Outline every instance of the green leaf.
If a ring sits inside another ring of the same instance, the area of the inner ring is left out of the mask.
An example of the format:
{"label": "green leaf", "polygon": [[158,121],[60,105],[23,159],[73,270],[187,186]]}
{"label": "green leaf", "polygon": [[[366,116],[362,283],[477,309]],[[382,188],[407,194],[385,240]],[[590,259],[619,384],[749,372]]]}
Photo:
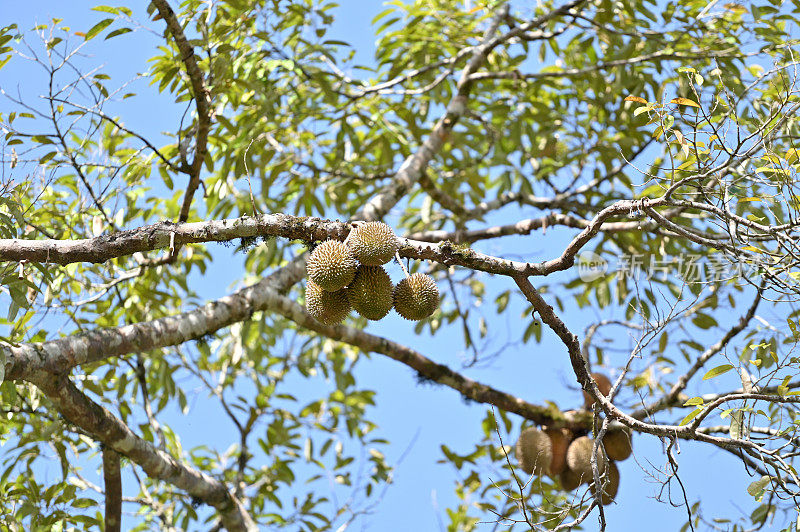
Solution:
{"label": "green leaf", "polygon": [[106,36],[104,40],[108,40],[119,35],[125,34],[132,31],[132,29],[125,27],[117,29],[111,32]]}
{"label": "green leaf", "polygon": [[765,475],[760,478],[760,479],[753,482],[748,486],[747,491],[750,495],[754,497],[758,500],[763,496],[765,489],[770,483],[770,477]]}
{"label": "green leaf", "polygon": [[729,364],[725,364],[714,368],[708,371],[704,376],[702,380],[706,380],[711,379],[727,372],[735,367]]}
{"label": "green leaf", "polygon": [[39,159],[39,164],[43,164],[52,159],[57,153],[56,151],[51,151],[44,156]]}
{"label": "green leaf", "polygon": [[111,14],[117,14],[118,12],[117,8],[111,6],[101,5],[100,6],[96,6],[91,9],[94,11],[103,12]]}
{"label": "green leaf", "polygon": [[703,408],[702,407],[698,407],[686,416],[679,424],[679,426],[682,426],[687,424],[702,412]]}
{"label": "green leaf", "polygon": [[704,403],[703,399],[700,397],[695,397],[688,400],[684,403],[684,406],[692,406],[703,405]]}
{"label": "green leaf", "polygon": [[86,31],[85,40],[88,41],[96,36],[113,22],[113,19],[109,18],[104,19],[91,28],[87,33]]}

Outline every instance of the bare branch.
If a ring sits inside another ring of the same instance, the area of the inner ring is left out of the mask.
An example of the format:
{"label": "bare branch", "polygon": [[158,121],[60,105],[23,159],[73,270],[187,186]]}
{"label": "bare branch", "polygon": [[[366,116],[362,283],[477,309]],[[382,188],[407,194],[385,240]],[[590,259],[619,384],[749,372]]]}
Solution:
{"label": "bare branch", "polygon": [[761,300],[765,284],[763,280],[761,286],[757,292],[753,302],[747,311],[734,326],[730,328],[722,338],[699,355],[692,365],[678,380],[672,387],[668,393],[653,403],[642,408],[630,415],[637,419],[643,419],[648,416],[663,409],[677,404],[681,392],[685,389],[689,382],[705,364],[712,357],[724,349],[733,338],[745,329],[753,318]]}

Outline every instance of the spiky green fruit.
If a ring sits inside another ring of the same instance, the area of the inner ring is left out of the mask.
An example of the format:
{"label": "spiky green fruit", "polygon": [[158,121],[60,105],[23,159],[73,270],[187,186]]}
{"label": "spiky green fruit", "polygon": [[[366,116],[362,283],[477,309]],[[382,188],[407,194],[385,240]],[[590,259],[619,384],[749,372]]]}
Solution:
{"label": "spiky green fruit", "polygon": [[[568,468],[576,474],[582,483],[590,482],[593,477],[591,461],[594,449],[594,440],[585,435],[572,441],[567,450],[566,460]],[[608,461],[601,448],[598,451],[597,464],[599,473],[602,474],[606,469]]]}
{"label": "spiky green fruit", "polygon": [[334,325],[342,322],[350,312],[351,308],[345,289],[341,289],[335,292],[323,290],[320,286],[309,279],[306,286],[306,307],[308,312],[313,318],[322,323],[328,325]]}
{"label": "spiky green fruit", "polygon": [[523,430],[516,444],[515,453],[518,461],[522,469],[528,474],[533,474],[540,475],[549,470],[552,460],[552,449],[550,437],[545,433],[534,427]]}
{"label": "spiky green fruit", "polygon": [[360,266],[354,279],[347,289],[347,295],[351,305],[362,316],[371,320],[379,320],[386,316],[391,309],[393,304],[392,296],[393,284],[388,274],[379,266]]}
{"label": "spiky green fruit", "polygon": [[439,292],[433,277],[420,273],[415,273],[399,282],[394,291],[393,297],[395,309],[404,318],[410,320],[421,320],[430,316],[437,309],[439,302]]}
{"label": "spiky green fruit", "polygon": [[369,266],[379,266],[390,262],[399,248],[399,241],[390,227],[382,222],[367,222],[358,225],[351,231],[348,242],[355,256],[362,265]]}
{"label": "spiky green fruit", "polygon": [[308,258],[307,265],[308,278],[326,291],[337,291],[348,285],[354,278],[358,264],[349,247],[340,241],[328,240],[317,246]]}

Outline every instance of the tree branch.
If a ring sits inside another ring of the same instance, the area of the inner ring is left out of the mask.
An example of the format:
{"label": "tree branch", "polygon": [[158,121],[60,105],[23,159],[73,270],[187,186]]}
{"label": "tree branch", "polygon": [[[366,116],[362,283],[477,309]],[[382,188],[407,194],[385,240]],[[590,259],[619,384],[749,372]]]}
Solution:
{"label": "tree branch", "polygon": [[709,359],[724,349],[733,338],[745,329],[754,316],[762,297],[766,282],[762,281],[753,302],[747,311],[734,326],[730,328],[718,342],[708,348],[696,359],[694,363],[678,380],[672,387],[669,392],[658,400],[634,412],[630,415],[637,419],[642,419],[654,413],[674,405],[678,403],[680,394],[687,386],[692,377],[702,368]]}
{"label": "tree branch", "polygon": [[[226,220],[175,224],[164,222],[131,230],[117,232],[90,239],[68,240],[30,240],[0,239],[0,261],[21,261],[62,264],[78,262],[102,263],[111,259],[136,253],[182,246],[189,243],[230,241],[239,238],[280,236],[284,238],[317,241],[329,239],[344,240],[351,227],[347,223],[277,214],[270,214]],[[448,265],[456,265],[496,274],[543,275],[572,266],[567,260],[550,261],[546,263],[529,263],[498,258],[468,248],[458,247],[447,241],[436,244],[401,238],[400,256],[429,260]],[[587,241],[603,227],[601,223],[587,222],[580,237]],[[501,230],[496,236],[512,233]],[[591,229],[590,237],[583,235]],[[494,237],[487,233],[486,238]]]}
{"label": "tree branch", "polygon": [[105,501],[105,532],[120,532],[121,526],[122,488],[121,482],[120,465],[120,458],[118,453],[109,447],[104,447],[102,453]]}
{"label": "tree branch", "polygon": [[454,389],[466,398],[482,403],[494,405],[508,412],[515,413],[536,423],[559,427],[578,428],[586,428],[590,426],[592,413],[585,411],[573,411],[561,413],[554,413],[553,409],[526,402],[519,398],[468,378],[442,364],[437,363],[405,345],[349,327],[341,325],[334,326],[324,325],[315,320],[299,305],[293,301],[274,292],[267,303],[267,309],[283,316],[305,329],[315,331],[327,337],[359,348],[363,351],[379,353],[400,362],[413,369],[424,379],[436,382]]}
{"label": "tree branch", "polygon": [[505,4],[498,10],[484,34],[481,45],[474,48],[471,59],[463,70],[457,85],[457,91],[447,106],[445,113],[435,125],[431,132],[417,151],[405,160],[391,182],[384,191],[371,199],[353,219],[359,220],[380,220],[420,178],[431,159],[440,150],[452,129],[467,110],[467,100],[472,84],[468,77],[481,66],[492,49],[500,43],[494,36],[509,10],[509,5]]}
{"label": "tree branch", "polygon": [[152,0],[152,4],[158,9],[160,15],[165,21],[168,29],[181,55],[181,59],[186,69],[192,90],[197,112],[197,125],[195,137],[195,154],[188,171],[190,179],[185,194],[178,221],[185,222],[188,218],[189,212],[194,194],[200,184],[200,175],[207,152],[207,142],[211,124],[210,97],[201,71],[195,57],[193,48],[186,36],[176,15],[166,0]]}
{"label": "tree branch", "polygon": [[249,515],[222,483],[206,474],[188,466],[134,434],[130,428],[106,409],[92,401],[75,386],[66,375],[39,374],[31,381],[44,392],[62,415],[69,421],[87,432],[107,447],[127,457],[140,466],[152,478],[163,480],[183,490],[217,509],[227,529],[231,531],[255,532],[256,527]]}

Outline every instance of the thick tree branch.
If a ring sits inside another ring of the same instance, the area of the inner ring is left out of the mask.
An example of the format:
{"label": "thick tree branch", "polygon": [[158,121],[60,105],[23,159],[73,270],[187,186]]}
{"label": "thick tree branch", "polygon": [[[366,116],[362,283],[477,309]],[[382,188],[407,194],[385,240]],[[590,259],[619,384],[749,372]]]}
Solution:
{"label": "thick tree branch", "polygon": [[122,490],[120,467],[120,457],[118,453],[109,447],[104,447],[102,451],[105,503],[105,532],[120,532],[121,526]]}
{"label": "thick tree branch", "polygon": [[561,340],[567,348],[571,365],[578,381],[582,388],[589,393],[600,406],[606,415],[619,421],[637,431],[671,438],[675,437],[688,440],[695,440],[713,444],[725,449],[759,452],[760,448],[758,444],[748,440],[718,437],[701,432],[698,427],[689,424],[680,426],[676,425],[646,423],[623,412],[610,402],[600,391],[594,379],[590,378],[587,364],[582,356],[580,343],[577,336],[572,333],[531,284],[528,278],[523,276],[515,276],[514,280],[526,298],[532,305],[543,321]]}
{"label": "thick tree branch", "polygon": [[204,81],[204,77],[195,57],[193,47],[189,42],[176,15],[166,0],[152,0],[152,4],[157,8],[160,15],[165,21],[168,29],[181,55],[181,59],[188,75],[197,111],[197,123],[195,137],[195,151],[193,159],[188,170],[190,179],[185,194],[178,221],[185,222],[188,218],[194,194],[200,184],[200,175],[207,152],[207,142],[211,124],[210,96]]}
{"label": "thick tree branch", "polygon": [[556,415],[552,409],[527,402],[519,398],[468,378],[442,364],[437,363],[405,345],[343,325],[331,326],[321,324],[312,318],[303,307],[274,291],[265,309],[280,314],[305,329],[315,331],[325,336],[359,348],[363,351],[379,353],[400,362],[413,369],[424,379],[448,386],[467,398],[481,403],[490,404],[509,412],[515,413],[536,423],[554,426],[587,429],[591,422],[591,413],[586,411],[571,411]]}
{"label": "thick tree branch", "polygon": [[[558,213],[552,213],[538,218],[526,219],[510,224],[470,230],[445,231],[441,230],[420,232],[409,235],[411,239],[429,242],[440,242],[449,239],[455,243],[471,243],[482,240],[512,235],[527,235],[538,229],[546,229],[552,226],[561,226],[573,228],[584,229],[590,226],[591,221],[571,215]],[[602,224],[601,231],[605,233],[632,231],[649,231],[659,228],[658,222],[653,221],[632,221],[628,222],[606,222]]]}
{"label": "thick tree branch", "polygon": [[[276,214],[226,220],[175,224],[164,222],[136,229],[109,234],[90,239],[72,240],[22,240],[12,239],[0,240],[0,261],[21,261],[62,264],[81,262],[99,263],[135,253],[181,246],[189,243],[228,241],[239,238],[280,236],[284,238],[317,241],[329,239],[345,240],[351,226],[346,223]],[[567,262],[557,262],[545,267],[538,263],[529,263],[498,258],[468,248],[458,247],[447,241],[437,244],[401,238],[400,256],[434,261],[447,265],[457,265],[497,274],[544,275],[559,268]],[[512,233],[501,230],[496,236]],[[588,222],[583,226],[588,228],[593,225]],[[492,237],[490,232],[485,237]],[[592,235],[599,230],[598,226]]]}
{"label": "thick tree branch", "polygon": [[168,482],[217,509],[227,529],[231,531],[254,532],[257,528],[246,511],[221,482],[182,463],[134,434],[131,429],[106,409],[92,401],[73,384],[66,375],[41,374],[31,381],[52,401],[54,405],[67,420],[87,432],[110,449],[126,456],[141,467],[150,477]]}
{"label": "thick tree branch", "polygon": [[494,405],[540,423],[588,426],[587,413],[577,413],[563,419],[554,419],[552,410],[532,404],[464,377],[445,366],[434,362],[411,349],[400,344],[345,326],[325,326],[312,319],[302,307],[282,295],[270,286],[273,279],[267,278],[259,283],[194,311],[114,329],[103,329],[76,335],[36,345],[23,345],[12,349],[12,366],[7,372],[7,380],[23,379],[37,382],[50,372],[65,371],[77,365],[103,360],[110,357],[175,345],[212,333],[235,322],[250,318],[255,310],[276,312],[306,328],[361,348],[365,351],[384,354],[413,368],[422,376],[455,389],[470,399]]}
{"label": "thick tree branch", "polygon": [[330,238],[343,240],[349,232],[349,225],[339,222],[331,222],[315,218],[305,218],[279,214],[272,214],[215,221],[183,223],[163,222],[130,230],[116,232],[90,239],[68,240],[32,240],[0,239],[0,261],[23,261],[59,264],[63,265],[78,262],[102,263],[112,259],[136,253],[181,246],[186,244],[205,242],[222,242],[242,238],[280,236],[287,238],[318,241]]}
{"label": "thick tree branch", "polygon": [[436,124],[431,132],[417,151],[406,159],[386,189],[366,203],[359,214],[353,217],[358,220],[377,220],[382,218],[405,194],[419,180],[433,156],[440,150],[456,123],[467,110],[467,100],[472,84],[468,77],[484,63],[490,51],[500,43],[494,36],[509,10],[509,5],[505,4],[498,10],[484,34],[481,44],[473,49],[471,59],[463,70],[457,86],[457,91],[447,106],[445,113]]}
{"label": "thick tree branch", "polygon": [[281,286],[291,286],[299,273],[296,268],[285,268],[253,285],[191,311],[150,321],[137,323],[116,328],[97,329],[37,344],[21,344],[15,347],[0,347],[6,354],[6,380],[35,380],[40,373],[63,373],[76,366],[117,356],[177,345],[200,338],[230,325],[250,318],[254,312],[265,308],[267,299],[273,292],[271,283]]}

